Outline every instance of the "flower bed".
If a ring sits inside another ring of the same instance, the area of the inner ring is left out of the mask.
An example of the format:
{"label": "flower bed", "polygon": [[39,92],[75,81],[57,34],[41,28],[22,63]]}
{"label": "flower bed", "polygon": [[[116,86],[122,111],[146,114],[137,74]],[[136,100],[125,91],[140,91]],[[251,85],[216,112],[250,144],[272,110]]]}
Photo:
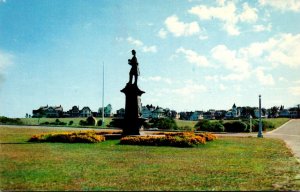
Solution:
{"label": "flower bed", "polygon": [[81,132],[70,132],[56,133],[52,133],[33,135],[29,140],[29,142],[53,142],[72,143],[96,143],[100,142],[105,141],[105,137],[100,133],[93,131],[83,131]]}
{"label": "flower bed", "polygon": [[208,133],[204,133],[195,135],[193,132],[182,132],[178,133],[165,133],[165,135],[157,136],[130,136],[124,137],[120,140],[120,144],[133,145],[138,145],[159,146],[167,146],[186,147],[191,147],[206,143],[206,141],[212,141],[216,139],[216,136],[212,134]]}

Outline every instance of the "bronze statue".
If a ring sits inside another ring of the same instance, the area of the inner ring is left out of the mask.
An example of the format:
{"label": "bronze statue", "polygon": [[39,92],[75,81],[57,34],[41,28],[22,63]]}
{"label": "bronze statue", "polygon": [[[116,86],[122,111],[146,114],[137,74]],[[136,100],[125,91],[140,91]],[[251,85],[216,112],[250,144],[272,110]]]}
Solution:
{"label": "bronze statue", "polygon": [[133,55],[132,59],[128,59],[128,64],[132,66],[129,74],[129,81],[128,83],[132,84],[132,80],[133,76],[135,76],[135,80],[134,84],[137,84],[138,77],[140,74],[138,66],[138,62],[136,56],[136,51],[134,50],[132,50],[132,55]]}

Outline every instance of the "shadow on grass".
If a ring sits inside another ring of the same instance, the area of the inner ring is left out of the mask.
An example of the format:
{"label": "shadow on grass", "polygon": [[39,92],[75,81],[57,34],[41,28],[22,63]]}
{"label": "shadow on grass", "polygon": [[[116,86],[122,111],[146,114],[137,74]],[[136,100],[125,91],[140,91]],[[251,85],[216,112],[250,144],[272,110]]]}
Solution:
{"label": "shadow on grass", "polygon": [[11,144],[37,144],[39,143],[29,142],[7,142],[5,143],[0,143],[0,145]]}

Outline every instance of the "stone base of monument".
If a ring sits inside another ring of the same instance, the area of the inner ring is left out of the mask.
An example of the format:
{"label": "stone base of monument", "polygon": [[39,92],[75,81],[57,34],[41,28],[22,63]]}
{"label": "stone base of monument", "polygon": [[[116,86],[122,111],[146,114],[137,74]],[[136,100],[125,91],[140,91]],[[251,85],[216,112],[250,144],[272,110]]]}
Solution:
{"label": "stone base of monument", "polygon": [[[143,130],[142,127],[143,123],[148,119],[144,118],[140,118],[140,117],[136,119],[128,119],[128,120],[124,118],[114,118],[112,121],[114,126],[122,129],[123,131],[122,136],[135,135],[143,135]],[[141,130],[142,132],[140,132]]]}
{"label": "stone base of monument", "polygon": [[125,114],[124,119],[120,119],[116,120],[120,122],[117,123],[123,130],[122,136],[133,135],[140,135],[140,130],[142,126],[146,119],[140,117],[141,109],[141,95],[146,92],[139,89],[137,85],[138,84],[133,84],[127,83],[125,87],[120,91],[125,94],[126,98],[125,107]]}

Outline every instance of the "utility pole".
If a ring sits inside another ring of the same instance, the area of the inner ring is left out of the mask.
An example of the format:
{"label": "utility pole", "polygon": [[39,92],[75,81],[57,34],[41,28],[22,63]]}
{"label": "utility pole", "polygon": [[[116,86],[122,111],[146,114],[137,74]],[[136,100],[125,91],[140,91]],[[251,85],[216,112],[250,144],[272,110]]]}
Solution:
{"label": "utility pole", "polygon": [[103,87],[102,92],[102,128],[104,128],[104,122],[105,124],[104,119],[104,61],[103,64],[103,80],[102,89]]}
{"label": "utility pole", "polygon": [[262,119],[261,115],[262,117],[261,104],[261,95],[259,95],[259,129],[257,137],[262,138],[263,138],[262,129]]}

